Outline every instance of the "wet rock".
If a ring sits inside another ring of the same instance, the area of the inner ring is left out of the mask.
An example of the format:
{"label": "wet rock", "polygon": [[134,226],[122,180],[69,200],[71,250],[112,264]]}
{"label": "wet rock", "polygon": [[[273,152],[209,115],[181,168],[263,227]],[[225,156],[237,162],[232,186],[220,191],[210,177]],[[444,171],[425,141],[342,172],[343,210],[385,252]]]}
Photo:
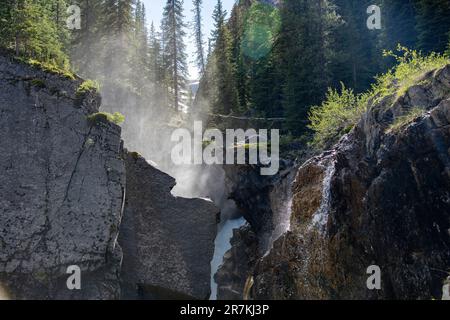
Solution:
{"label": "wet rock", "polygon": [[243,300],[244,287],[247,280],[253,273],[254,266],[259,256],[257,247],[258,243],[256,236],[249,226],[246,226],[239,229],[234,230],[233,236],[231,240],[232,247],[224,256],[223,264],[221,266],[215,276],[215,280],[218,286],[217,300]]}
{"label": "wet rock", "polygon": [[[274,243],[274,247],[268,255],[258,261],[254,274],[253,297],[261,299],[439,299],[442,295],[442,283],[450,266],[450,124],[448,115],[450,111],[450,66],[427,74],[427,80],[411,88],[401,98],[389,97],[378,103],[370,103],[369,110],[351,133],[342,139],[334,149],[308,161],[299,169],[293,189],[293,203],[291,230]],[[381,290],[368,290],[366,283],[368,278],[367,267],[377,265],[381,270]],[[424,114],[396,129],[391,128],[396,118],[417,107],[422,107]]]}
{"label": "wet rock", "polygon": [[262,253],[267,250],[270,245],[272,234],[275,227],[274,222],[278,223],[277,211],[279,207],[277,199],[273,196],[275,187],[278,187],[292,171],[292,162],[283,160],[280,160],[280,170],[277,175],[269,176],[262,176],[260,173],[260,167],[249,165],[224,166],[228,188],[230,191],[230,199],[234,200],[241,214],[249,223],[258,238],[260,248]]}
{"label": "wet rock", "polygon": [[290,191],[295,172],[291,162],[282,161],[281,170],[277,175],[269,177],[259,176],[259,167],[245,166],[232,168],[226,166],[227,177],[233,192],[231,196],[237,202],[243,216],[250,221],[249,225],[234,231],[231,241],[232,248],[225,254],[222,265],[215,276],[215,280],[218,285],[218,300],[240,300],[252,297],[244,297],[244,288],[252,276],[256,262],[263,256],[272,245],[275,240],[289,228],[289,222],[291,207],[292,192]]}

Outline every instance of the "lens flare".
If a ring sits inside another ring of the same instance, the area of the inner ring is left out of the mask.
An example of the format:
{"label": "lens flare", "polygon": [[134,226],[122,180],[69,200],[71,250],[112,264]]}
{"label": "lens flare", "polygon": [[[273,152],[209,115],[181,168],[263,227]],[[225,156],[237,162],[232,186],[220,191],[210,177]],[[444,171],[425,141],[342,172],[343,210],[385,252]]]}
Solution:
{"label": "lens flare", "polygon": [[242,49],[244,54],[248,57],[256,60],[267,56],[273,47],[274,39],[280,28],[281,24],[281,19],[279,9],[271,4],[263,3],[254,3],[250,9],[245,20],[244,32],[242,42]]}

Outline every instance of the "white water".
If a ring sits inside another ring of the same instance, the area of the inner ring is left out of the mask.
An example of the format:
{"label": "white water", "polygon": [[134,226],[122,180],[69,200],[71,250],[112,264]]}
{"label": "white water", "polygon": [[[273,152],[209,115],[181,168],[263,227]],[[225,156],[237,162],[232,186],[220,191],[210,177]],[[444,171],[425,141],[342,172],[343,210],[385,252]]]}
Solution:
{"label": "white water", "polygon": [[232,220],[227,220],[219,225],[219,231],[216,238],[215,243],[215,248],[213,260],[211,262],[211,293],[210,300],[217,300],[217,288],[218,286],[214,279],[214,276],[223,262],[223,258],[226,252],[231,249],[231,245],[230,241],[233,235],[233,230],[238,229],[246,224],[246,220],[243,218]]}
{"label": "white water", "polygon": [[335,165],[333,161],[326,169],[325,177],[323,182],[322,197],[322,201],[320,207],[316,212],[313,217],[312,222],[312,226],[318,227],[320,231],[324,229],[328,221],[330,204],[331,200],[331,180],[335,172]]}
{"label": "white water", "polygon": [[275,228],[272,235],[270,240],[270,244],[273,245],[273,242],[277,240],[279,237],[285,233],[290,230],[290,221],[292,210],[292,202],[293,200],[292,191],[289,191],[287,198],[284,202],[278,217],[279,221],[275,221]]}
{"label": "white water", "polygon": [[273,243],[281,236],[290,230],[291,223],[290,223],[292,211],[292,207],[293,197],[292,187],[295,175],[295,169],[289,176],[285,177],[281,184],[275,188],[276,192],[270,194],[273,211],[273,221],[274,229],[271,236],[269,240],[268,247],[266,253],[267,255],[273,247]]}

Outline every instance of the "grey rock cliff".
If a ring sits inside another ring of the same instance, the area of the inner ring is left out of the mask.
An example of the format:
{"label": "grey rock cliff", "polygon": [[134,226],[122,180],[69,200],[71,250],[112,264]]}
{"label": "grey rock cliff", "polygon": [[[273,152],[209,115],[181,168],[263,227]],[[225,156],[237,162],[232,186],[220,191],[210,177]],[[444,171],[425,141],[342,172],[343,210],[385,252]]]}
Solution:
{"label": "grey rock cliff", "polygon": [[[169,193],[175,184],[174,179],[149,165],[144,159],[123,150],[120,127],[108,121],[106,117],[96,113],[101,103],[99,94],[92,92],[76,92],[83,80],[66,78],[62,75],[48,73],[0,53],[0,189],[0,298],[25,299],[102,299],[139,298],[146,299],[195,297],[203,300],[209,296],[210,264],[213,255],[218,209],[209,201],[198,199],[183,199],[174,197]],[[66,271],[71,264],[81,267],[81,290],[68,290],[66,283],[69,276]],[[118,243],[119,229],[122,234],[120,240],[124,251]]]}
{"label": "grey rock cliff", "polygon": [[[119,293],[118,276],[121,252],[116,240],[121,216],[125,185],[125,169],[121,156],[120,127],[105,121],[88,121],[87,116],[98,108],[100,98],[94,94],[87,94],[81,99],[75,95],[81,80],[74,81],[65,79],[59,75],[52,75],[16,62],[7,57],[0,56],[0,166],[0,282],[10,298],[35,299],[75,298],[108,299],[117,298]],[[82,291],[69,291],[66,286],[66,270],[69,265],[78,265],[83,273]]]}

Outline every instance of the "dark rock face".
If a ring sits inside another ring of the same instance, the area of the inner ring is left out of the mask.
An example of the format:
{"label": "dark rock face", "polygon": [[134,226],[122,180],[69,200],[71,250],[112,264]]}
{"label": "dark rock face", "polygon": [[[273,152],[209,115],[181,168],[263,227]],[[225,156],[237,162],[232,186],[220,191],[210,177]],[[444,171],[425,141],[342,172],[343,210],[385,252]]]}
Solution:
{"label": "dark rock face", "polygon": [[272,176],[260,176],[258,167],[246,166],[226,167],[227,179],[232,190],[231,197],[237,204],[242,214],[250,224],[235,231],[231,240],[232,247],[225,255],[221,266],[215,276],[215,280],[218,285],[217,299],[222,300],[244,300],[244,289],[253,274],[256,263],[268,250],[276,239],[288,229],[290,208],[289,203],[291,195],[290,189],[295,174],[295,170],[288,161],[282,161],[279,174]]}
{"label": "dark rock face", "polygon": [[[0,285],[7,297],[23,299],[111,299],[119,297],[118,273],[120,265],[121,251],[116,241],[121,217],[125,185],[125,169],[121,156],[120,127],[105,121],[91,122],[86,119],[99,105],[99,97],[95,95],[86,95],[83,100],[77,99],[75,92],[81,80],[72,81],[31,68],[0,55],[0,169]],[[66,270],[69,265],[78,265],[82,272],[82,290],[68,291],[66,284],[67,277]]]}
{"label": "dark rock face", "polygon": [[286,178],[292,171],[292,163],[289,161],[280,160],[280,171],[277,175],[271,176],[260,176],[260,167],[256,166],[246,165],[224,166],[230,191],[230,199],[234,200],[242,215],[249,223],[259,240],[261,250],[266,250],[270,244],[270,240],[274,229],[279,222],[277,215],[279,210],[279,206],[276,195],[278,187],[284,183]]}
{"label": "dark rock face", "polygon": [[248,278],[252,276],[253,272],[254,266],[259,256],[257,247],[258,243],[256,236],[249,226],[246,226],[234,231],[231,241],[232,248],[224,255],[223,263],[215,276],[215,280],[218,285],[218,289],[217,296],[218,300],[243,300],[244,288]]}
{"label": "dark rock face", "polygon": [[127,198],[120,233],[119,242],[123,248],[124,256],[122,272],[123,290],[123,298],[130,299],[173,299],[187,297],[202,299],[207,299],[210,294],[210,278],[211,270],[210,265],[213,255],[219,211],[213,203],[205,200],[177,198],[171,195],[170,191],[175,185],[175,180],[151,166],[141,157],[136,154],[128,154],[126,158],[127,178]]}
{"label": "dark rock face", "polygon": [[[338,144],[335,149],[307,162],[299,169],[294,186],[293,206],[290,231],[276,241],[269,255],[259,261],[255,271],[254,298],[277,299],[421,299],[440,298],[442,294],[442,284],[450,265],[450,67],[427,74],[421,85],[411,87],[404,96],[398,98],[392,97],[371,105],[368,112],[353,131]],[[369,290],[365,284],[368,278],[367,267],[377,264],[381,269],[381,290]],[[424,115],[399,128],[391,127],[394,119],[417,107],[426,111]]]}
{"label": "dark rock face", "polygon": [[267,241],[273,229],[272,217],[273,213],[271,209],[269,196],[273,186],[274,177],[268,176],[261,176],[258,167],[242,165],[243,166],[225,166],[225,170],[228,180],[232,186],[230,187],[231,191],[230,198],[234,200],[240,211],[244,217],[249,223],[254,231],[262,241]]}

